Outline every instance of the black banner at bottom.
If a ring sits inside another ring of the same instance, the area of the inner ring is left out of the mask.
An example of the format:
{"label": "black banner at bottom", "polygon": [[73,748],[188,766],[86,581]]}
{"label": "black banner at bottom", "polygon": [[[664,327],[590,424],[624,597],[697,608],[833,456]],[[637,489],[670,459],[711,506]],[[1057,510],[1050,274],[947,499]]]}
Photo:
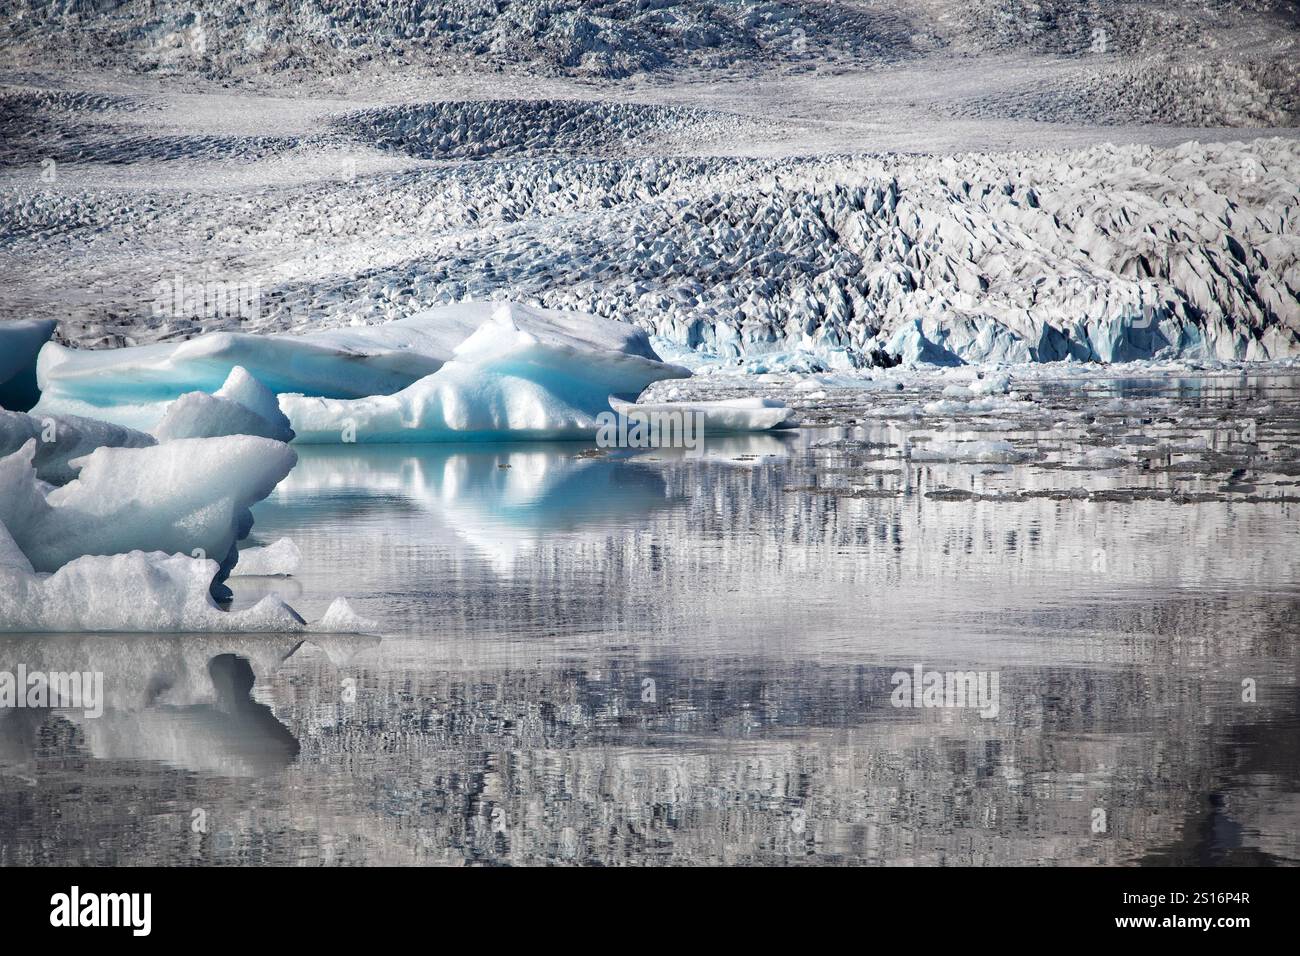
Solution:
{"label": "black banner at bottom", "polygon": [[1243,933],[1285,930],[1294,916],[1286,911],[1293,874],[1281,869],[1029,869],[623,870],[619,872],[356,869],[194,869],[8,869],[6,899],[11,931],[96,936],[117,942],[196,940],[195,932],[248,934],[261,941],[373,942],[376,933],[433,922],[486,933],[498,944],[501,934],[627,934],[632,923],[685,920],[728,937],[804,930],[819,937],[838,919],[908,932],[955,934],[1044,929],[1071,939],[1134,936],[1181,942],[1195,937],[1229,944]]}

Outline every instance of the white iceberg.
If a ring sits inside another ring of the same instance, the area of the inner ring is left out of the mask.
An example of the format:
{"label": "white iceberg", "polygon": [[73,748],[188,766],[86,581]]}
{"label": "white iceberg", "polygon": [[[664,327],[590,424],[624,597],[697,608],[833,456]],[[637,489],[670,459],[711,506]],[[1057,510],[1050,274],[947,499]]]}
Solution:
{"label": "white iceberg", "polygon": [[275,395],[241,366],[235,366],[222,386],[214,395],[199,391],[186,393],[169,404],[163,417],[154,430],[157,439],[164,442],[182,438],[221,437],[231,435],[253,435],[284,442],[292,441],[294,436],[288,419],[279,409]]}
{"label": "white iceberg", "polygon": [[[685,377],[686,371],[661,362],[644,332],[632,325],[579,313],[487,302],[440,307],[378,326],[359,326],[301,334],[260,335],[224,332],[203,334],[187,341],[107,350],[70,349],[51,342],[41,351],[37,366],[41,412],[75,414],[104,419],[147,431],[157,426],[170,402],[193,390],[210,393],[220,389],[238,365],[272,392],[341,399],[393,394],[437,371],[504,308],[518,332],[533,336],[539,345],[571,354],[616,352],[658,371],[646,383],[665,377]],[[581,364],[573,362],[566,371],[580,376]]]}
{"label": "white iceberg", "polygon": [[247,548],[239,551],[238,562],[233,573],[242,576],[288,576],[296,573],[301,563],[301,551],[289,538],[282,538],[267,546]]}
{"label": "white iceberg", "polygon": [[36,441],[34,464],[38,479],[54,484],[63,484],[76,477],[77,469],[70,463],[101,447],[148,447],[157,443],[153,436],[115,424],[69,415],[39,418],[20,412],[0,411],[0,457],[11,455],[30,441]]}
{"label": "white iceberg", "polygon": [[[301,443],[380,443],[502,439],[520,440],[593,437],[598,427],[597,415],[610,410],[610,397],[634,398],[655,381],[688,376],[685,370],[658,360],[644,334],[633,326],[574,313],[560,313],[500,303],[439,369],[396,394],[348,400],[282,394],[280,403]],[[462,307],[443,311],[452,319]]]}
{"label": "white iceberg", "polygon": [[38,398],[36,369],[38,355],[55,330],[56,324],[53,320],[27,319],[0,322],[0,408],[22,411],[31,408]]}
{"label": "white iceberg", "polygon": [[0,519],[37,572],[54,572],[82,555],[117,555],[135,551],[175,553],[214,558],[223,574],[236,560],[235,542],[247,535],[252,526],[251,505],[267,496],[294,465],[297,455],[285,444],[258,437],[236,436],[204,439],[184,439],[148,448],[101,448],[70,464],[81,469],[76,479],[52,491],[38,481],[33,466],[36,442],[29,441],[19,451],[0,460]]}

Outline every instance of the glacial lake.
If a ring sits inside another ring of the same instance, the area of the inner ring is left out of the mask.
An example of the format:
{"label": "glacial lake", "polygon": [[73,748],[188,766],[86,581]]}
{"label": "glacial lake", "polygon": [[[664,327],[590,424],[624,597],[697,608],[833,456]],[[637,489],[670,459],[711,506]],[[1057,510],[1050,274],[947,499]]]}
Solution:
{"label": "glacial lake", "polygon": [[[255,542],[291,538],[304,553],[301,570],[290,578],[231,578],[239,608],[274,590],[312,621],[340,594],[379,625],[376,636],[0,635],[0,666],[103,671],[107,704],[102,717],[20,709],[0,715],[0,862],[8,864],[1192,864],[1296,863],[1300,857],[1300,537],[1300,381],[1294,375],[1186,376],[1029,380],[1008,395],[944,397],[945,379],[813,390],[719,380],[710,395],[765,393],[795,401],[809,425],[787,433],[706,437],[703,456],[653,449],[606,452],[583,444],[299,447],[299,465],[256,511]],[[899,693],[900,678],[971,674],[997,689],[995,712]]]}

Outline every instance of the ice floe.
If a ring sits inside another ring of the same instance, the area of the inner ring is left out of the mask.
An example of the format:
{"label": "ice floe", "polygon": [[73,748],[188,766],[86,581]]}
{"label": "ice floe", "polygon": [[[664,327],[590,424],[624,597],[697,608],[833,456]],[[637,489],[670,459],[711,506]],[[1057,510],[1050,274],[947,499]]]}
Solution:
{"label": "ice floe", "polygon": [[[424,311],[389,323],[333,329],[299,335],[283,334],[209,333],[183,342],[101,350],[69,349],[52,342],[41,351],[37,374],[42,392],[36,413],[68,413],[100,418],[148,431],[157,426],[172,401],[190,392],[215,392],[256,410],[262,406],[248,397],[249,385],[228,381],[237,366],[271,392],[342,400],[395,394],[437,371],[450,360],[482,362],[503,345],[517,349],[531,342],[554,361],[588,357],[596,360],[588,386],[633,395],[658,378],[687,375],[685,370],[662,363],[643,331],[633,325],[576,313],[504,303],[467,303]],[[583,380],[587,370],[582,361],[567,361],[558,376],[537,368],[539,382],[565,385],[571,376]],[[464,368],[440,381],[464,377]],[[507,325],[510,335],[499,342],[496,338]]]}
{"label": "ice floe", "polygon": [[987,441],[942,442],[911,446],[908,451],[908,457],[915,462],[937,462],[996,464],[1010,464],[1033,460],[1039,456],[1037,452],[1019,449],[1009,442],[1002,440]]}
{"label": "ice floe", "polygon": [[674,416],[701,415],[706,433],[724,433],[766,431],[778,428],[791,427],[794,423],[792,410],[782,402],[758,397],[708,401],[682,401],[634,403],[614,400],[609,404],[617,415],[631,419],[650,420],[656,416]]}

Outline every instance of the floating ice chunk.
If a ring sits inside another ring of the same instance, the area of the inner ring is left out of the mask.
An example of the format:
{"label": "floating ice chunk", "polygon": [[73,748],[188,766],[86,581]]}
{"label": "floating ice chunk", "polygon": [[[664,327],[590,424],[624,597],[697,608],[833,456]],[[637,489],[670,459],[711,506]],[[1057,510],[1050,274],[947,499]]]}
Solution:
{"label": "floating ice chunk", "polygon": [[56,328],[56,322],[52,320],[29,319],[0,322],[0,408],[23,411],[31,408],[39,398],[36,370],[37,356]]}
{"label": "floating ice chunk", "polygon": [[240,366],[235,366],[220,390],[212,395],[199,391],[186,393],[171,403],[153,433],[163,442],[181,438],[219,437],[229,435],[253,435],[284,442],[292,441],[294,435],[287,418],[279,409],[275,395]]}
{"label": "floating ice chunk", "polygon": [[366,443],[417,442],[487,439],[541,439],[591,437],[597,429],[596,415],[609,410],[610,396],[633,398],[655,381],[688,376],[686,370],[658,361],[643,333],[620,323],[583,316],[582,335],[562,324],[548,326],[541,335],[536,317],[544,312],[503,303],[455,350],[455,356],[437,371],[398,393],[351,401],[283,394],[280,403],[301,443],[361,442]]}
{"label": "floating ice chunk", "polygon": [[1023,411],[1028,408],[1032,408],[1033,404],[999,396],[988,396],[983,398],[973,398],[968,401],[942,399],[923,405],[925,415],[936,416],[990,414],[988,413]]}
{"label": "floating ice chunk", "polygon": [[910,447],[908,455],[911,460],[919,462],[938,462],[1007,464],[1028,461],[1037,457],[1036,453],[1019,450],[1009,442],[998,440],[919,445]]}
{"label": "floating ice chunk", "polygon": [[301,563],[301,551],[289,538],[281,538],[269,546],[248,548],[239,551],[238,562],[233,573],[242,576],[288,576],[296,573]]}
{"label": "floating ice chunk", "polygon": [[1126,466],[1131,462],[1129,456],[1110,449],[1094,449],[1085,453],[1073,462],[1067,463],[1075,467],[1089,469],[1102,469]]}
{"label": "floating ice chunk", "polygon": [[258,437],[234,436],[208,439],[184,439],[148,448],[101,448],[70,464],[81,469],[77,479],[47,493],[38,482],[32,465],[36,442],[30,441],[17,452],[0,460],[0,518],[37,571],[52,572],[82,555],[115,555],[137,550],[200,555],[215,558],[223,572],[235,562],[235,541],[246,536],[252,525],[250,505],[266,497],[295,464],[296,454],[285,444]]}
{"label": "floating ice chunk", "polygon": [[[323,617],[311,626],[311,631],[335,633],[362,634],[373,633],[378,630],[377,622],[361,617],[355,613],[345,598],[337,597],[330,605]],[[328,655],[330,651],[328,647],[323,647]]]}
{"label": "floating ice chunk", "polygon": [[63,484],[73,479],[77,473],[70,461],[84,456],[100,447],[147,447],[157,443],[152,436],[121,426],[71,415],[39,418],[24,413],[0,411],[0,457],[13,454],[30,440],[36,440],[34,463],[38,479],[55,484]]}
{"label": "floating ice chunk", "polygon": [[975,395],[979,396],[1007,394],[1010,390],[1011,378],[1008,373],[996,373],[987,375],[970,383],[970,391]]}
{"label": "floating ice chunk", "polygon": [[[0,557],[0,632],[136,631],[155,632],[294,631],[302,628],[304,621],[288,605],[269,595],[248,610],[226,613],[213,602],[208,587],[218,569],[215,561],[192,558],[183,555],[135,551],[111,556],[93,555],[77,558],[50,575],[37,574]],[[0,525],[0,556],[14,541]]]}
{"label": "floating ice chunk", "polygon": [[[149,431],[159,422],[169,402],[190,391],[216,392],[238,365],[273,392],[342,399],[393,394],[439,370],[467,341],[504,309],[518,332],[533,336],[539,345],[576,354],[589,351],[622,353],[665,369],[644,332],[632,325],[583,314],[486,301],[436,308],[378,326],[360,326],[302,334],[258,335],[226,332],[205,334],[186,341],[108,350],[72,350],[51,342],[41,352],[36,373],[42,390],[40,410],[94,416]],[[233,392],[222,397],[239,399]]]}
{"label": "floating ice chunk", "polygon": [[613,400],[609,404],[618,415],[629,417],[659,415],[683,415],[699,413],[703,415],[705,433],[729,433],[767,431],[772,429],[790,427],[794,424],[794,412],[782,402],[755,397],[713,401],[654,402],[642,404]]}

